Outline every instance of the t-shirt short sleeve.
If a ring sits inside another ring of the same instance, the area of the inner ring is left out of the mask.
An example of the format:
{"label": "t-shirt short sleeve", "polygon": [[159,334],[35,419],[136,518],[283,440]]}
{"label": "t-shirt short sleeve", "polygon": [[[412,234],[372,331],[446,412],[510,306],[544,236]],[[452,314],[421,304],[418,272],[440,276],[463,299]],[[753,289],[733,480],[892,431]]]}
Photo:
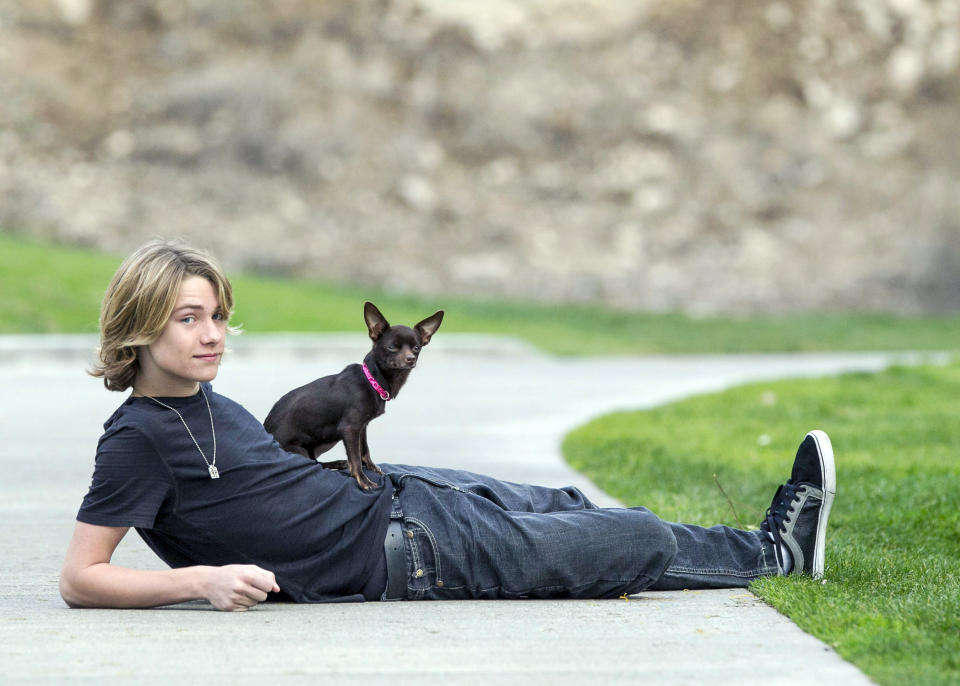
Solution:
{"label": "t-shirt short sleeve", "polygon": [[148,438],[133,427],[119,427],[103,435],[98,448],[92,482],[77,515],[78,521],[103,526],[153,528],[159,513],[174,502],[175,494],[174,484],[165,464]]}

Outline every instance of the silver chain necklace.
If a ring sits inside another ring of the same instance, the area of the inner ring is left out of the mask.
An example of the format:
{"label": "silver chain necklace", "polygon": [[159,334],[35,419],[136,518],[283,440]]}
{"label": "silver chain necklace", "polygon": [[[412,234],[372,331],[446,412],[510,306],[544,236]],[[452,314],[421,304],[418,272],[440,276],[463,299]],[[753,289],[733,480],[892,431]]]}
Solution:
{"label": "silver chain necklace", "polygon": [[209,461],[200,446],[180,412],[174,408],[149,395],[141,394],[159,405],[176,413],[180,419],[208,467],[211,480],[220,478],[219,472],[216,466],[216,453],[217,449],[216,438],[212,413],[209,402],[201,385],[200,390],[205,400],[210,418],[211,428],[211,432],[213,440],[213,461]]}

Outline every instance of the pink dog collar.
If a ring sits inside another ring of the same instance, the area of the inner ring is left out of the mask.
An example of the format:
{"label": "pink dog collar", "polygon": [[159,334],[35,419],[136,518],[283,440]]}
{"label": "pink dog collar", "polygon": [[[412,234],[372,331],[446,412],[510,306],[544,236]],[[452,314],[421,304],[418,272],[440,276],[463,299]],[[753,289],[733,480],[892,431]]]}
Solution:
{"label": "pink dog collar", "polygon": [[387,401],[391,400],[391,396],[389,392],[382,388],[372,375],[365,363],[362,363],[362,369],[368,381],[372,387],[379,395],[383,400]]}

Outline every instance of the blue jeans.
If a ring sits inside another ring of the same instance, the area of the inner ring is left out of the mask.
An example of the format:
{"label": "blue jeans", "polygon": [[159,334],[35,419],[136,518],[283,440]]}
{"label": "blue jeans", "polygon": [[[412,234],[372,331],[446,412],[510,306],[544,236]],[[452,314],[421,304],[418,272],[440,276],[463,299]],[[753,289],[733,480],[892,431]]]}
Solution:
{"label": "blue jeans", "polygon": [[746,587],[753,578],[779,574],[772,544],[759,532],[737,530],[721,526],[708,528],[665,522],[645,508],[598,508],[574,487],[556,489],[506,482],[465,471],[401,465],[380,464],[395,486],[392,518],[402,521],[408,570],[407,599],[552,598],[609,598],[650,589],[660,590]]}

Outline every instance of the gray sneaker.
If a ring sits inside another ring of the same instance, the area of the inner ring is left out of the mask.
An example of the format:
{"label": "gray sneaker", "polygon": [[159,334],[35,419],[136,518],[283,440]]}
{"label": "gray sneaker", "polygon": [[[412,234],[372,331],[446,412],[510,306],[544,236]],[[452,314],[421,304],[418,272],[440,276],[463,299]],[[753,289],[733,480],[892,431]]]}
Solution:
{"label": "gray sneaker", "polygon": [[832,446],[827,434],[819,430],[813,430],[806,435],[797,452],[790,480],[778,488],[761,528],[774,539],[779,567],[784,570],[783,546],[790,552],[792,563],[789,573],[806,573],[820,579],[824,574],[825,535],[830,511],[836,491],[836,480]]}

